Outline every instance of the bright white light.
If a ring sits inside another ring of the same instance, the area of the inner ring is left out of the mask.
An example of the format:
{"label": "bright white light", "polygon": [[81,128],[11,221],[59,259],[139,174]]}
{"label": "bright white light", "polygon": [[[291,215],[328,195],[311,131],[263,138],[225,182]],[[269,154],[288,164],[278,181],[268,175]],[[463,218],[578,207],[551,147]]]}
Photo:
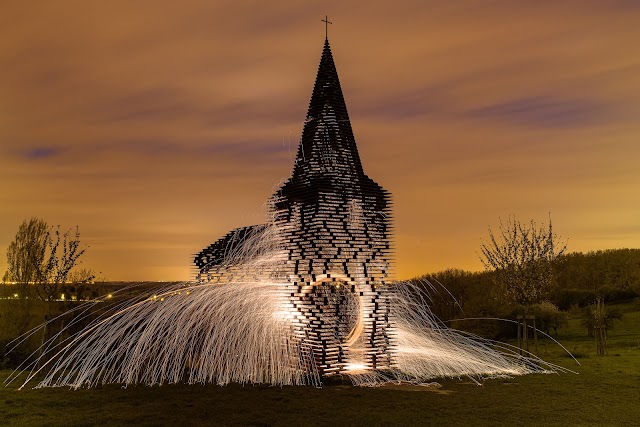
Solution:
{"label": "bright white light", "polygon": [[276,311],[278,312],[274,312],[273,315],[276,319],[283,319],[290,320],[294,318],[294,314],[290,311]]}
{"label": "bright white light", "polygon": [[364,364],[359,364],[351,363],[345,365],[345,371],[349,372],[360,371],[364,371],[368,369],[368,367]]}
{"label": "bright white light", "polygon": [[[68,332],[79,322],[90,319],[90,325],[66,338],[62,332],[42,345],[39,359],[23,365],[5,381],[12,382],[21,372],[30,371],[22,387],[39,374],[45,375],[37,387],[66,386],[73,388],[89,387],[107,383],[135,384],[140,383],[151,385],[177,382],[226,384],[230,382],[284,385],[322,384],[313,348],[304,342],[306,324],[300,322],[304,317],[291,302],[291,285],[287,277],[277,276],[278,268],[284,264],[276,227],[267,227],[264,233],[236,251],[226,260],[230,271],[243,272],[268,271],[268,279],[248,280],[231,280],[218,284],[182,283],[122,302],[111,294],[79,306],[72,320],[66,326]],[[563,370],[538,359],[521,357],[504,345],[497,350],[489,342],[477,338],[471,339],[457,331],[446,328],[431,314],[420,290],[409,282],[379,287],[390,307],[390,335],[391,365],[383,370],[371,370],[362,338],[345,345],[345,372],[356,385],[372,386],[401,381],[424,384],[438,377],[465,376],[480,378]],[[103,313],[97,318],[89,318],[91,307]],[[361,317],[366,318],[368,309],[362,308]]]}

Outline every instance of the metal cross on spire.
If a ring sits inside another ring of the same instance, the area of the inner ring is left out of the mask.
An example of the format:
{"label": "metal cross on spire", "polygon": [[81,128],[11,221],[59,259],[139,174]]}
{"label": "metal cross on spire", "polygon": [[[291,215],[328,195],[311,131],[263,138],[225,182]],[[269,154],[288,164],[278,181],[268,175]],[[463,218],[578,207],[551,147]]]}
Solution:
{"label": "metal cross on spire", "polygon": [[325,22],[325,38],[328,39],[328,24],[333,24],[332,22],[328,21],[328,17],[329,16],[325,15],[325,19],[320,21]]}

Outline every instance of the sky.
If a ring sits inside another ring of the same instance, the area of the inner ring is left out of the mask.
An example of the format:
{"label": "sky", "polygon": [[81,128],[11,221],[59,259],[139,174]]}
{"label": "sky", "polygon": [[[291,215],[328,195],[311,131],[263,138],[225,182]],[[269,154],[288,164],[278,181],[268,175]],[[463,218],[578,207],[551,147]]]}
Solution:
{"label": "sky", "polygon": [[640,246],[640,54],[640,3],[632,1],[374,1],[366,2],[318,1],[127,1],[93,2],[63,0],[32,2],[4,1],[0,18],[0,271],[6,270],[5,251],[23,220],[36,216],[64,229],[79,226],[82,241],[88,245],[82,266],[100,272],[108,280],[190,280],[191,256],[235,227],[265,222],[264,202],[290,175],[323,46],[326,14],[330,17],[329,38],[365,173],[393,194],[397,279],[450,268],[482,270],[478,256],[481,240],[505,218],[544,223],[551,214],[555,231],[568,242],[569,252]]}

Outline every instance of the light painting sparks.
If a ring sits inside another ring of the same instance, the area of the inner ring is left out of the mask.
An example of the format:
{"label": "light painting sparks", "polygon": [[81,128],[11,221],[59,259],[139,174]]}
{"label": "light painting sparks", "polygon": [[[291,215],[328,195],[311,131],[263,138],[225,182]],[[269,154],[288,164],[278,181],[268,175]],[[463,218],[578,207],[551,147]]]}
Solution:
{"label": "light painting sparks", "polygon": [[[15,371],[5,382],[11,383],[24,371],[30,372],[20,388],[37,379],[36,387],[92,387],[109,383],[158,385],[177,382],[226,384],[233,382],[245,384],[262,383],[277,385],[306,385],[321,386],[323,377],[317,367],[312,348],[298,337],[300,313],[290,304],[284,283],[258,281],[217,284],[183,283],[105,307],[106,301],[98,299],[66,314],[72,319],[66,328],[43,345],[39,358]],[[403,282],[386,285],[382,292],[389,297],[393,329],[391,346],[393,358],[389,368],[373,370],[363,362],[364,354],[358,354],[364,347],[365,334],[354,326],[355,333],[344,345],[352,357],[342,370],[356,385],[373,386],[391,382],[405,381],[426,385],[435,378],[467,376],[476,380],[489,377],[519,375],[537,372],[565,371],[534,357],[522,357],[502,343],[498,348],[488,341],[464,336],[461,332],[446,328],[429,312],[426,295],[413,284]],[[276,253],[271,256],[259,249],[261,253],[256,262],[265,267],[269,258],[273,264],[279,264],[282,258]],[[252,242],[252,249],[268,247],[276,234],[272,231],[262,234],[263,243]],[[79,331],[72,333],[79,323],[89,318],[91,310],[98,308],[103,313]],[[232,258],[236,267],[252,269],[250,249],[244,248],[248,260],[240,264],[237,257]],[[368,308],[360,308],[357,316],[368,317]]]}

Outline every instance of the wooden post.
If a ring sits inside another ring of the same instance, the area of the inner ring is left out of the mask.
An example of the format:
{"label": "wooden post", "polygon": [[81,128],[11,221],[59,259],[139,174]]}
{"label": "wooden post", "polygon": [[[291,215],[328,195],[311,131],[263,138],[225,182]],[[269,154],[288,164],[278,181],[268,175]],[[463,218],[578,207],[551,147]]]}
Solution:
{"label": "wooden post", "polygon": [[522,355],[523,353],[522,349],[523,347],[522,337],[521,332],[522,316],[518,315],[517,318],[517,338],[518,342],[519,354]]}
{"label": "wooden post", "polygon": [[523,317],[523,337],[524,347],[527,353],[529,353],[529,342],[528,338],[529,334],[527,318],[526,312],[525,310]]}
{"label": "wooden post", "polygon": [[536,324],[536,320],[535,316],[532,316],[533,320],[533,332],[535,348],[536,355],[540,354],[539,353],[538,344],[537,329]]}
{"label": "wooden post", "polygon": [[517,315],[517,336],[519,351],[520,355],[525,355],[530,352],[529,337],[529,330],[528,328],[529,324],[528,320],[532,320],[533,336],[534,343],[536,355],[539,351],[538,345],[537,330],[536,319],[534,315],[526,315],[526,311],[525,314]]}
{"label": "wooden post", "polygon": [[594,318],[594,335],[596,340],[597,354],[600,355],[606,355],[606,312],[604,306],[604,302],[602,298],[597,298],[592,309]]}

